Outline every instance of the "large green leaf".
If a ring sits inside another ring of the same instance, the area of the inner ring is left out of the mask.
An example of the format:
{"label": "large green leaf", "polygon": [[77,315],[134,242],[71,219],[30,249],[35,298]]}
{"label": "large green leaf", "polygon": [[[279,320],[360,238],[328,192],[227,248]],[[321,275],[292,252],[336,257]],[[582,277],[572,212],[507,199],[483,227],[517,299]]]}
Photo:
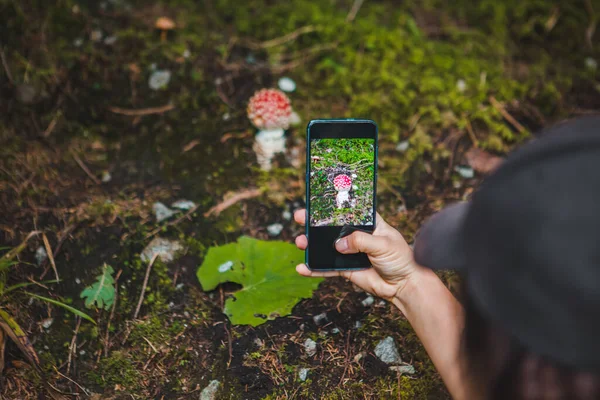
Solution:
{"label": "large green leaf", "polygon": [[295,266],[303,261],[304,253],[291,244],[279,241],[262,241],[243,236],[235,243],[210,248],[203,263],[196,273],[204,290],[214,290],[220,283],[231,282],[241,284],[244,288],[234,293],[235,299],[227,299],[224,311],[233,324],[248,324],[254,326],[260,325],[270,319],[290,314],[295,304],[302,298],[310,298],[322,279],[300,277],[295,270]]}
{"label": "large green leaf", "polygon": [[104,263],[102,274],[96,277],[97,281],[93,284],[87,287],[81,292],[80,297],[85,299],[85,304],[86,308],[91,308],[95,306],[99,308],[103,308],[107,310],[112,306],[115,296],[114,279],[111,275],[115,272],[112,267]]}

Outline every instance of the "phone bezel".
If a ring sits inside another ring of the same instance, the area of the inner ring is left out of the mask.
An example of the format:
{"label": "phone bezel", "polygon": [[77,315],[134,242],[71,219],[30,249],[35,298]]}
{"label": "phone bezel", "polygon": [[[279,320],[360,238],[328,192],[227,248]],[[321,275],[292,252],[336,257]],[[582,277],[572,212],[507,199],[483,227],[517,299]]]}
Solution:
{"label": "phone bezel", "polygon": [[[373,138],[375,142],[374,149],[374,166],[373,199],[373,221],[372,230],[376,230],[376,213],[377,203],[376,198],[378,170],[378,126],[373,120],[365,119],[316,119],[310,121],[307,126],[306,153],[306,169],[305,182],[306,190],[305,194],[306,202],[305,232],[308,242],[310,243],[309,229],[310,197],[310,169],[311,165],[310,144],[312,137],[311,130],[315,130],[315,126],[324,124],[328,125],[346,125],[350,124],[354,125],[365,124],[371,125],[373,129],[369,129],[369,133],[374,132],[374,137],[368,135],[360,136],[337,136],[341,138]],[[361,270],[371,267],[369,266],[355,268],[311,268],[309,261],[309,256],[310,246],[308,246],[305,252],[305,263],[310,270],[318,272],[335,271]],[[334,138],[336,137],[318,135],[318,138]],[[332,128],[329,126],[328,129]]]}

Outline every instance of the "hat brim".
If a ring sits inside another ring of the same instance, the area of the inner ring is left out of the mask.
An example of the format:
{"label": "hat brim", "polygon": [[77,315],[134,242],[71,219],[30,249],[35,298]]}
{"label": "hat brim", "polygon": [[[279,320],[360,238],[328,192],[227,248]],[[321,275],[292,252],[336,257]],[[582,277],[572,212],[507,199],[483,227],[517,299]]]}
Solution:
{"label": "hat brim", "polygon": [[470,202],[461,202],[447,207],[432,216],[421,228],[416,237],[414,245],[414,258],[417,263],[428,268],[436,270],[461,270],[465,269],[466,265],[463,243],[463,225],[469,210]]}

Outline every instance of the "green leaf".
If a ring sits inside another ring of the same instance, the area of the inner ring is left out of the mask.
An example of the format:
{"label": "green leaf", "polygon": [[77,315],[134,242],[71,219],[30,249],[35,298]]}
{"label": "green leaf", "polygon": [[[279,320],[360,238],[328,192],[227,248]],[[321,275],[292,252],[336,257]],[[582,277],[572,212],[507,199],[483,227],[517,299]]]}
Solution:
{"label": "green leaf", "polygon": [[70,306],[62,302],[49,298],[31,293],[25,292],[32,297],[36,298],[43,301],[59,306],[78,316],[87,320],[95,324],[96,324],[95,320],[85,313]]}
{"label": "green leaf", "polygon": [[322,279],[308,279],[297,274],[294,267],[304,261],[304,253],[291,244],[279,241],[262,241],[243,236],[235,243],[210,248],[203,263],[197,271],[197,276],[204,290],[214,290],[220,283],[231,282],[241,284],[244,288],[234,293],[235,299],[227,299],[224,311],[233,324],[247,324],[256,326],[280,316],[289,315],[299,300],[303,298],[310,298]]}
{"label": "green leaf", "polygon": [[85,306],[90,309],[94,306],[108,310],[112,306],[115,296],[114,279],[111,275],[115,272],[112,267],[104,263],[102,274],[96,277],[97,281],[92,285],[85,288],[81,293],[80,297],[85,299]]}

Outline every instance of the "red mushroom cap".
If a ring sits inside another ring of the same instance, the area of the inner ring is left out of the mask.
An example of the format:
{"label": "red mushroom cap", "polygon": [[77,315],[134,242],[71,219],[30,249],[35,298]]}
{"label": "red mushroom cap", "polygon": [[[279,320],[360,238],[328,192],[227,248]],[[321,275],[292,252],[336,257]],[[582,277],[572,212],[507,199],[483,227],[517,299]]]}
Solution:
{"label": "red mushroom cap", "polygon": [[254,126],[260,129],[279,129],[277,128],[287,129],[290,124],[290,119],[292,112],[291,104],[290,100],[282,91],[274,89],[262,89],[255,93],[249,101],[247,109],[248,116]]}
{"label": "red mushroom cap", "polygon": [[348,190],[351,188],[352,184],[352,180],[349,176],[345,175],[342,174],[335,177],[333,182],[334,184],[334,188],[338,191],[344,190]]}

